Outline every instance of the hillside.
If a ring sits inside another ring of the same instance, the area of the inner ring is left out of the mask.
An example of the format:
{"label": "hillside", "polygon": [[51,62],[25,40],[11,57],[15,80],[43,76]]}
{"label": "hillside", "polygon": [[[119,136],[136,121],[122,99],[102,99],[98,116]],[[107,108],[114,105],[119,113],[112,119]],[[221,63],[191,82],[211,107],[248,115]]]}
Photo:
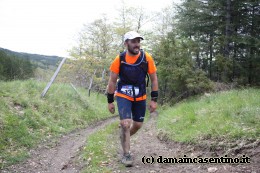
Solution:
{"label": "hillside", "polygon": [[28,151],[37,145],[41,142],[48,140],[78,128],[86,127],[96,121],[106,118],[111,115],[107,111],[106,106],[103,106],[105,99],[104,95],[98,95],[93,92],[89,98],[87,91],[83,89],[78,89],[78,92],[83,95],[80,98],[70,85],[62,84],[53,84],[44,99],[40,97],[46,83],[40,82],[33,80],[23,81],[0,82],[0,132],[1,136],[0,141],[0,168],[10,164],[12,164],[22,160],[28,156]]}
{"label": "hillside", "polygon": [[[5,172],[38,172],[45,170],[49,172],[69,171],[98,172],[122,172],[126,171],[119,162],[122,151],[118,136],[118,118],[109,119],[109,121],[100,121],[112,116],[107,112],[106,97],[102,95],[92,94],[89,98],[86,89],[77,89],[82,96],[80,98],[70,85],[62,84],[54,84],[44,98],[40,98],[40,94],[45,87],[45,83],[41,83],[34,80],[5,82],[0,83],[0,131],[1,135],[0,142],[0,171],[2,167]],[[143,128],[131,138],[131,152],[134,156],[136,166],[128,169],[129,172],[211,172],[208,170],[218,170],[214,172],[254,172],[259,170],[259,129],[259,113],[260,93],[259,89],[250,88],[209,94],[203,96],[191,98],[176,105],[160,107],[158,111],[159,115],[147,115]],[[189,157],[221,157],[227,155],[237,159],[245,155],[251,159],[250,164],[161,164],[144,164],[142,160],[143,156],[158,158],[158,156],[167,157]],[[21,162],[21,164],[9,166],[17,162]]]}
{"label": "hillside", "polygon": [[21,52],[17,52],[2,48],[0,48],[0,51],[2,51],[6,53],[7,55],[14,56],[18,58],[29,59],[34,66],[39,67],[43,69],[52,69],[56,68],[58,63],[63,59],[63,57],[55,56],[50,56],[35,54],[25,53]]}
{"label": "hillside", "polygon": [[158,120],[158,128],[162,134],[164,134],[166,138],[176,141],[188,143],[198,143],[204,140],[216,140],[221,143],[226,140],[227,141],[246,140],[244,141],[257,140],[260,136],[260,115],[259,111],[260,107],[260,90],[258,89],[248,88],[250,89],[243,89],[233,90],[209,94],[205,94],[203,97],[198,97],[179,103],[173,107],[165,107],[162,109],[162,113]]}

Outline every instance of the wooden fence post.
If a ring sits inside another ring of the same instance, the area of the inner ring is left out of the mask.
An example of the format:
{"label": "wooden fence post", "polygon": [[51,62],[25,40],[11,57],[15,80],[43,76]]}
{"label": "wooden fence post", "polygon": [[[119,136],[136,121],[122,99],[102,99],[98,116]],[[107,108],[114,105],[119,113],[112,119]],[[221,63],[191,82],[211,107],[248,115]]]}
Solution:
{"label": "wooden fence post", "polygon": [[61,62],[55,72],[50,81],[47,85],[43,91],[41,95],[41,97],[44,97],[47,92],[55,79],[57,76],[62,66],[66,59],[67,58],[63,58]]}
{"label": "wooden fence post", "polygon": [[88,107],[88,103],[84,100],[80,94],[72,83],[70,83],[71,86],[78,95],[80,99],[85,105],[87,107]]}
{"label": "wooden fence post", "polygon": [[94,77],[97,70],[96,68],[94,72],[94,73],[90,81],[89,90],[88,88],[89,92],[89,97],[90,95],[90,91],[92,87],[93,80],[93,76]]}
{"label": "wooden fence post", "polygon": [[105,80],[105,68],[102,73],[102,82],[106,81]]}

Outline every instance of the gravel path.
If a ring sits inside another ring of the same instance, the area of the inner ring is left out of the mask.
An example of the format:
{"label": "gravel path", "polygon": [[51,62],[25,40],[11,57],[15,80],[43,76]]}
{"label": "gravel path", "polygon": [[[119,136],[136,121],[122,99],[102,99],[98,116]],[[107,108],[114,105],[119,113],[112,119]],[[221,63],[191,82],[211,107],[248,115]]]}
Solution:
{"label": "gravel path", "polygon": [[[199,146],[183,144],[167,140],[164,136],[161,136],[156,128],[156,120],[159,113],[151,114],[150,119],[144,123],[144,126],[140,129],[138,133],[131,137],[131,152],[134,159],[134,166],[126,169],[120,162],[122,152],[121,145],[119,142],[119,129],[116,139],[117,154],[115,159],[107,166],[115,173],[119,172],[138,173],[154,173],[158,172],[169,173],[202,173],[206,172],[225,173],[260,173],[260,144],[259,140],[243,145],[237,144],[236,147],[230,149],[229,154],[233,157],[237,157],[243,155],[249,156],[251,163],[239,164],[208,164],[168,163],[157,163],[164,159],[173,158],[189,157],[190,158],[205,158],[220,157],[225,155],[226,150],[216,148],[212,150],[211,143],[210,141],[202,141],[208,145]],[[88,135],[102,128],[118,119],[118,117],[114,117],[103,121],[101,121],[85,129],[73,132],[60,138],[53,146],[40,146],[31,152],[31,157],[26,162],[15,165],[1,171],[4,173],[16,172],[23,173],[72,173],[80,172],[84,166],[84,163],[80,163],[78,156],[79,152],[86,143]],[[152,162],[152,158],[154,159],[154,163],[148,163],[148,161]]]}
{"label": "gravel path", "polygon": [[76,131],[62,137],[56,142],[54,146],[40,146],[36,149],[30,152],[31,157],[24,163],[17,164],[10,167],[5,170],[2,170],[3,173],[11,173],[9,172],[16,173],[73,173],[80,172],[81,168],[80,164],[74,164],[77,157],[77,154],[86,143],[88,135],[89,135],[111,123],[118,118],[114,117],[103,121],[101,121],[90,126],[88,128]]}
{"label": "gravel path", "polygon": [[[117,163],[113,163],[111,169],[115,172],[143,173],[153,173],[157,172],[168,173],[201,173],[205,172],[226,173],[236,172],[240,173],[260,173],[260,148],[259,141],[255,142],[252,149],[252,146],[248,148],[242,147],[240,152],[251,157],[251,164],[198,164],[194,163],[190,164],[186,163],[159,163],[165,158],[183,158],[184,156],[193,158],[198,157],[207,158],[214,157],[219,157],[224,156],[224,151],[210,150],[210,143],[206,146],[202,147],[192,145],[182,144],[175,142],[169,141],[165,141],[165,139],[158,134],[158,130],[156,128],[156,121],[158,114],[157,112],[156,114],[152,114],[150,119],[146,122],[144,124],[142,128],[139,132],[131,137],[131,149],[130,149],[134,159],[134,163],[133,167],[127,168],[123,167],[120,161],[121,156],[122,152],[121,146],[119,142],[117,143],[118,147],[118,156]],[[152,158],[154,158],[154,163],[147,163],[147,161],[152,161]],[[231,157],[238,157],[235,155]]]}

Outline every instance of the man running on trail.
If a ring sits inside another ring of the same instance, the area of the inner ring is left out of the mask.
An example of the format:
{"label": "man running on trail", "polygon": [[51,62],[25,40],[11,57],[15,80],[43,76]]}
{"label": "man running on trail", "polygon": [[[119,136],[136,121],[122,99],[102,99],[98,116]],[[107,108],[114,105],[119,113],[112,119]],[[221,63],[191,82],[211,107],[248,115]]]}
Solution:
{"label": "man running on trail", "polygon": [[[111,113],[115,113],[114,98],[114,92],[116,91],[118,110],[120,118],[121,132],[120,136],[122,145],[123,153],[122,163],[126,166],[132,166],[133,160],[130,154],[130,136],[136,133],[141,127],[143,123],[145,115],[146,107],[146,81],[145,79],[148,72],[151,80],[152,89],[151,94],[151,100],[149,106],[150,112],[154,112],[157,106],[158,88],[158,82],[156,72],[156,67],[154,62],[151,56],[146,52],[140,49],[140,41],[144,39],[141,35],[134,31],[129,31],[124,36],[124,43],[126,50],[115,58],[110,67],[110,77],[108,85],[107,97],[108,101],[108,108]],[[119,82],[116,81],[119,76]]]}

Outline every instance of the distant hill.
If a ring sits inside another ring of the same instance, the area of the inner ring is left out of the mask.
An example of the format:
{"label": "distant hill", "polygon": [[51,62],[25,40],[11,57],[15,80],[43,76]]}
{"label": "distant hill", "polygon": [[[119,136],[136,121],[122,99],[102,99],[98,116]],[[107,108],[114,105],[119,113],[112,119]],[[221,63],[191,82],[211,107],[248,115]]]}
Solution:
{"label": "distant hill", "polygon": [[45,69],[52,69],[57,68],[58,64],[63,58],[64,57],[55,56],[51,56],[35,54],[25,53],[21,52],[17,52],[2,48],[0,48],[0,51],[2,51],[11,56],[14,56],[18,58],[21,58],[30,60],[33,65],[40,68]]}

